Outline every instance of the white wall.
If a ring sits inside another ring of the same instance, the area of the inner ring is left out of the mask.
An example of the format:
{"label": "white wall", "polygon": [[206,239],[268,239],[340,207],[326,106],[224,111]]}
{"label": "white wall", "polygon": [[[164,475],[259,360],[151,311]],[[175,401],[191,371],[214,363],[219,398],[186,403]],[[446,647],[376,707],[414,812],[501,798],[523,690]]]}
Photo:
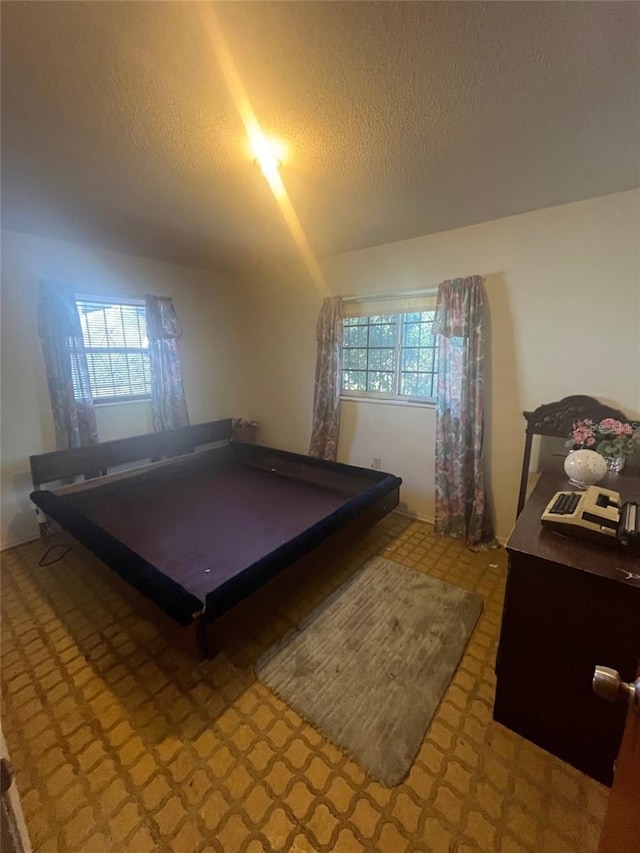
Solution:
{"label": "white wall", "polygon": [[[524,431],[522,411],[572,393],[589,393],[636,416],[640,415],[640,192],[636,190],[329,258],[322,263],[329,292],[345,295],[435,287],[442,279],[476,273],[485,276],[490,310],[489,354],[487,384],[487,459],[500,538],[507,538],[514,519]],[[301,268],[233,282],[215,274],[22,234],[2,232],[2,544],[6,546],[36,534],[28,499],[30,487],[28,455],[54,448],[53,429],[36,323],[37,283],[42,277],[69,281],[82,293],[137,295],[150,292],[173,297],[185,333],[180,345],[191,422],[233,415],[258,418],[261,422],[260,442],[306,453],[310,434],[316,345],[315,326],[322,295]],[[410,511],[428,519],[433,517],[433,408],[344,401],[339,458],[357,465],[370,466],[373,457],[381,457],[383,468],[403,477],[402,499]],[[100,436],[105,439],[149,431],[150,417],[147,404],[123,404],[98,410]]]}
{"label": "white wall", "polygon": [[[8,231],[2,231],[2,381],[1,396],[2,498],[1,541],[3,547],[37,536],[37,526],[27,497],[31,489],[28,456],[55,449],[55,438],[37,326],[37,290],[40,279],[68,281],[82,294],[137,296],[149,293],[172,296],[183,331],[180,347],[188,408],[192,423],[232,416],[247,416],[242,341],[235,324],[239,314],[238,292],[224,276],[156,261]],[[152,431],[150,405],[146,401],[97,407],[99,438],[106,440]]]}
{"label": "white wall", "polygon": [[[506,539],[514,521],[524,434],[523,411],[574,393],[587,393],[637,416],[640,411],[640,251],[640,191],[632,191],[543,210],[447,232],[332,257],[322,263],[330,293],[345,295],[399,291],[433,287],[446,278],[476,274],[485,276],[490,311],[488,374],[486,378],[487,458],[499,538]],[[253,414],[262,421],[260,441],[304,453],[310,436],[315,354],[315,325],[322,297],[301,268],[244,283],[250,292],[252,356],[255,371],[249,388]],[[374,456],[382,458],[382,468],[404,478],[401,498],[412,512],[428,519],[433,517],[433,470],[434,412],[432,408],[343,402],[339,459],[368,467]]]}

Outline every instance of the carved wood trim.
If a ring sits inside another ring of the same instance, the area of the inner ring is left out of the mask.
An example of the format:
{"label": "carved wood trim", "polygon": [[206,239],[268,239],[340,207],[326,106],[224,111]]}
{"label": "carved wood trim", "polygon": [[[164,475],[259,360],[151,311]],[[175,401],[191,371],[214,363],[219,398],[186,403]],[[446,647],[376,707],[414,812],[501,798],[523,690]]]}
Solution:
{"label": "carved wood trim", "polygon": [[532,441],[533,435],[556,437],[569,439],[574,423],[587,418],[597,422],[605,418],[611,418],[628,423],[628,417],[621,411],[601,403],[596,399],[587,395],[572,395],[555,402],[544,404],[530,412],[523,412],[527,425],[517,509],[517,516],[522,511],[526,498],[527,477],[529,472]]}
{"label": "carved wood trim", "polygon": [[599,421],[605,418],[612,418],[624,422],[628,421],[627,416],[621,411],[601,403],[594,398],[586,395],[573,395],[556,402],[542,405],[532,412],[523,412],[524,416],[527,422],[527,432],[533,434],[556,437],[564,437],[569,438],[573,425],[577,421],[588,418],[594,421]]}

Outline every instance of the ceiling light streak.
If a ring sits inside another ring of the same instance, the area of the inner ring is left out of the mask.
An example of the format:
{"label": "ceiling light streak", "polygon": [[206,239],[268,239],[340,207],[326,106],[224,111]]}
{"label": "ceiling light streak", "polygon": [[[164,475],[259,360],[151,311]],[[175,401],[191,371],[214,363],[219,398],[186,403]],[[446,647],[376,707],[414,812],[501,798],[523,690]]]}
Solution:
{"label": "ceiling light streak", "polygon": [[205,29],[208,34],[221,69],[229,92],[238,110],[247,134],[250,150],[257,159],[294,241],[317,288],[324,295],[329,294],[328,286],[290,199],[277,167],[272,159],[271,164],[265,162],[261,153],[270,148],[270,141],[263,133],[251,104],[211,3],[200,3],[200,7]]}

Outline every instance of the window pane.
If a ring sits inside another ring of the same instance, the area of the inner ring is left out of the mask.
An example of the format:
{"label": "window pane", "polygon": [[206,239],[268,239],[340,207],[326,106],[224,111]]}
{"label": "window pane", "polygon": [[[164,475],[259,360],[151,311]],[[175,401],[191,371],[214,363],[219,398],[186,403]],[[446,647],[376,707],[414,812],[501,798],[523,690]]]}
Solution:
{"label": "window pane", "polygon": [[368,367],[369,370],[379,370],[381,367],[381,350],[369,350]]}
{"label": "window pane", "polygon": [[381,345],[386,346],[394,346],[395,344],[396,333],[395,330],[395,324],[388,324],[388,323],[381,326]]}
{"label": "window pane", "polygon": [[[434,317],[433,311],[390,315],[372,315],[368,317],[350,318],[344,321],[343,368],[343,389],[353,391],[367,391],[379,394],[399,394],[405,396],[432,398],[433,388],[433,374],[437,367],[436,339],[431,330]],[[402,325],[398,336],[398,324]]]}
{"label": "window pane", "polygon": [[113,396],[115,392],[112,376],[109,354],[88,353],[87,358],[91,387],[94,398],[98,398],[108,396]]}
{"label": "window pane", "polygon": [[408,347],[415,347],[420,345],[420,323],[406,323],[405,321],[403,331],[403,346]]}
{"label": "window pane", "polygon": [[87,353],[87,358],[92,392],[95,399],[117,396],[124,396],[150,394],[150,371],[148,354],[134,353],[108,353]]}
{"label": "window pane", "polygon": [[416,395],[416,390],[417,378],[415,374],[403,374],[401,377],[401,382],[400,393],[403,395],[412,396]]}
{"label": "window pane", "polygon": [[402,356],[402,371],[417,371],[418,369],[419,356],[420,350],[416,348],[411,348],[407,349],[403,349]]}
{"label": "window pane", "polygon": [[367,347],[368,343],[368,325],[361,325],[357,327],[356,332],[354,338],[354,346]]}
{"label": "window pane", "polygon": [[345,348],[354,347],[358,346],[359,340],[358,328],[352,326],[344,329],[343,340],[343,345]]}
{"label": "window pane", "polygon": [[371,325],[369,328],[369,339],[368,343],[369,347],[380,347],[382,343],[381,327],[378,325]]}
{"label": "window pane", "polygon": [[432,326],[436,311],[423,311],[403,315],[402,352],[400,390],[401,395],[432,398],[433,392],[433,373],[437,368],[435,364],[436,356],[436,337],[432,332]]}
{"label": "window pane", "polygon": [[423,397],[433,397],[433,388],[432,386],[433,374],[418,374],[416,378],[416,395]]}
{"label": "window pane", "polygon": [[[150,367],[144,303],[121,303],[115,300],[100,300],[78,299],[77,304],[82,329],[92,394],[97,401],[106,398],[150,395]],[[79,397],[82,392],[76,370],[74,377],[74,387]]]}
{"label": "window pane", "polygon": [[433,372],[433,363],[434,353],[433,349],[423,348],[419,350],[419,371]]}
{"label": "window pane", "polygon": [[85,321],[83,331],[85,338],[85,346],[98,347],[103,347],[107,346],[107,330],[105,320],[104,312],[102,308],[89,308],[86,312],[84,318]]}
{"label": "window pane", "polygon": [[420,345],[423,346],[433,347],[435,344],[435,337],[431,331],[431,324],[421,324],[420,341]]}
{"label": "window pane", "polygon": [[367,365],[367,349],[351,349],[345,351],[344,358],[343,367],[351,369],[366,369]]}
{"label": "window pane", "polygon": [[383,370],[393,371],[395,367],[395,349],[380,349],[380,365]]}
{"label": "window pane", "polygon": [[129,393],[138,394],[150,393],[150,387],[147,383],[144,365],[145,360],[149,361],[147,355],[130,353],[126,355],[129,379]]}
{"label": "window pane", "polygon": [[367,384],[367,376],[366,371],[355,371],[345,370],[343,373],[343,384],[342,386],[344,390],[359,390],[363,391],[366,390]]}
{"label": "window pane", "polygon": [[393,374],[379,371],[372,371],[368,373],[367,390],[372,391],[390,393],[393,391]]}
{"label": "window pane", "polygon": [[79,312],[85,345],[92,348],[103,347],[124,347],[147,348],[146,325],[144,304],[126,304],[78,300],[77,304]]}
{"label": "window pane", "polygon": [[104,309],[105,322],[106,324],[108,345],[112,347],[121,347],[125,346],[125,340],[124,329],[122,319],[122,311],[120,306],[111,306]]}

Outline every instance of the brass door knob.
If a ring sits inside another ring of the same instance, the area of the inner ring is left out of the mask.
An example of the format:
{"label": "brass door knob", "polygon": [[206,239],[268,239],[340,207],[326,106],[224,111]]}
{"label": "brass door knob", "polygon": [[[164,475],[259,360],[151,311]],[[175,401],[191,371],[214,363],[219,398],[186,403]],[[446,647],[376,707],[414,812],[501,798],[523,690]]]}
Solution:
{"label": "brass door knob", "polygon": [[635,711],[640,712],[640,678],[631,683],[624,682],[617,671],[611,668],[603,666],[595,666],[592,684],[593,691],[602,698],[608,701],[626,700]]}

